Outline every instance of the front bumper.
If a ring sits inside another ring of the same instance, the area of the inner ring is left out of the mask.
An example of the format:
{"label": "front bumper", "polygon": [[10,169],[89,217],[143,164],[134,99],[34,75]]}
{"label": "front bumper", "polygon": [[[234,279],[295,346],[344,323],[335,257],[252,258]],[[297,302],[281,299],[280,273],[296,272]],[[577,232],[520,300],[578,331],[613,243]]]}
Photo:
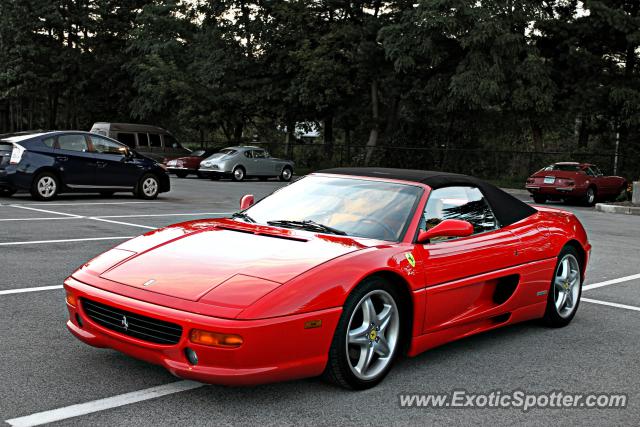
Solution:
{"label": "front bumper", "polygon": [[[209,383],[231,385],[246,385],[294,379],[320,375],[324,370],[333,334],[341,313],[341,307],[297,315],[269,319],[247,320],[225,319],[178,310],[141,301],[93,287],[69,277],[64,284],[66,291],[76,296],[78,301],[84,298],[149,317],[178,324],[183,328],[182,336],[177,344],[166,345],[147,342],[104,327],[92,321],[84,311],[81,302],[74,306],[66,303],[70,316],[67,326],[71,333],[82,341],[93,346],[111,348],[139,359],[162,366],[178,377]],[[237,334],[243,337],[244,342],[240,347],[232,349],[207,346],[193,343],[188,340],[189,331],[194,328],[223,333]],[[184,354],[187,346],[198,353],[198,365],[191,365]],[[305,329],[305,324],[312,320],[322,321],[320,328]],[[76,316],[81,318],[80,325]]]}
{"label": "front bumper", "polygon": [[167,169],[168,172],[171,173],[181,172],[196,173],[198,169],[184,167],[168,166]]}

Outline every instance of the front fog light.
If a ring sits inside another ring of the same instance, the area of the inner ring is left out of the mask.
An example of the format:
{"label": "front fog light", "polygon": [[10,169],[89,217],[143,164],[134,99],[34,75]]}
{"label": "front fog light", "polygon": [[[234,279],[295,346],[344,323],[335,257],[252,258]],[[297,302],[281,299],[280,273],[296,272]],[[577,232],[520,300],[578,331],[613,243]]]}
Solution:
{"label": "front fog light", "polygon": [[197,365],[198,361],[198,357],[196,352],[193,349],[189,348],[185,348],[185,354],[190,364],[195,365]]}

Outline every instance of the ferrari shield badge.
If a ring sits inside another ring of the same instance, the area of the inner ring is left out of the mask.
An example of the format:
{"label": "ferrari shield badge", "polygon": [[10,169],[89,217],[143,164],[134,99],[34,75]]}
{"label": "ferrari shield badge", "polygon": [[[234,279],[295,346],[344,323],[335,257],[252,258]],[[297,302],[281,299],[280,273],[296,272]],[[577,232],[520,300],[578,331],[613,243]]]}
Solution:
{"label": "ferrari shield badge", "polygon": [[405,256],[407,260],[412,267],[415,267],[416,263],[414,257],[410,251],[409,253],[405,253]]}

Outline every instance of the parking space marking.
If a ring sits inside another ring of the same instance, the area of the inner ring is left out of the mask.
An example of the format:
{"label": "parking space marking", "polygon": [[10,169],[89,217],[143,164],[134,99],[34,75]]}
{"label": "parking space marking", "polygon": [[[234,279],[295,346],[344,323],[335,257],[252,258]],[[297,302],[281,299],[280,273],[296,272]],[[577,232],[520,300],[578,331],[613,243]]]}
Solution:
{"label": "parking space marking", "polygon": [[83,217],[79,215],[60,212],[42,209],[34,208],[18,205],[13,204],[11,205],[7,205],[10,207],[29,210],[46,213],[57,215],[67,216],[72,217],[78,218],[82,218]]}
{"label": "parking space marking", "polygon": [[109,409],[127,405],[168,395],[196,389],[205,386],[205,384],[187,380],[183,380],[167,384],[158,386],[88,402],[37,413],[30,415],[6,420],[5,422],[12,426],[17,427],[35,426],[54,422],[76,417]]}
{"label": "parking space marking", "polygon": [[54,220],[73,220],[80,219],[83,217],[41,217],[39,218],[18,218],[0,219],[0,221],[6,222],[9,221],[33,221]]}
{"label": "parking space marking", "polygon": [[22,293],[34,292],[41,291],[59,289],[63,288],[63,286],[61,285],[52,285],[50,286],[46,286],[27,288],[21,288],[5,290],[0,290],[0,295],[4,295]]}
{"label": "parking space marking", "polygon": [[155,230],[159,227],[154,227],[143,225],[124,222],[111,220],[102,218],[103,217],[87,217],[87,219],[96,220],[94,221],[99,221],[116,224],[129,226],[148,229],[153,230]]}
{"label": "parking space marking", "polygon": [[587,285],[583,286],[583,291],[585,291],[602,287],[620,283],[635,280],[640,278],[640,274],[636,274],[632,275],[623,277],[602,282]]}
{"label": "parking space marking", "polygon": [[118,215],[98,216],[90,217],[93,219],[101,218],[99,219],[108,218],[121,218],[156,217],[181,216],[189,216],[212,215],[228,215],[234,212],[202,212],[200,213],[183,213],[161,214],[144,214],[122,215]]}
{"label": "parking space marking", "polygon": [[[77,206],[100,205],[112,205],[135,204],[157,204],[166,203],[163,201],[128,201],[124,202],[97,202],[81,203],[83,202],[75,203],[46,203],[47,206]],[[36,203],[31,203],[23,204],[21,203],[16,205],[25,206],[42,206],[42,204]]]}
{"label": "parking space marking", "polygon": [[115,236],[113,237],[103,237],[89,238],[69,239],[49,240],[31,241],[9,242],[1,242],[0,246],[27,245],[30,244],[41,244],[58,243],[77,242],[90,241],[113,240],[121,240],[130,239],[136,236]]}
{"label": "parking space marking", "polygon": [[632,306],[616,303],[606,301],[590,299],[586,298],[581,298],[580,300],[588,303],[592,303],[607,306],[624,309],[628,310],[639,311],[640,311],[640,307]]}

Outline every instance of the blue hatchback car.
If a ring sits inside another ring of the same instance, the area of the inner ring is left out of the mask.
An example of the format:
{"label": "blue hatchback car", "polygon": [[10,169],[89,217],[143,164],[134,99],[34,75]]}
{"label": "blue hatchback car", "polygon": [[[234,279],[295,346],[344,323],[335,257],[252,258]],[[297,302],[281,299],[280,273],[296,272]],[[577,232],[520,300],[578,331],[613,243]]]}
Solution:
{"label": "blue hatchback car", "polygon": [[155,161],[141,155],[115,140],[99,135],[78,131],[56,131],[52,132],[30,133],[0,137],[0,196],[10,196],[19,190],[28,190],[35,199],[45,201],[54,199],[59,193],[76,192],[96,192],[108,197],[116,192],[128,191],[143,199],[154,199],[161,193],[170,191],[169,176],[161,165]]}

